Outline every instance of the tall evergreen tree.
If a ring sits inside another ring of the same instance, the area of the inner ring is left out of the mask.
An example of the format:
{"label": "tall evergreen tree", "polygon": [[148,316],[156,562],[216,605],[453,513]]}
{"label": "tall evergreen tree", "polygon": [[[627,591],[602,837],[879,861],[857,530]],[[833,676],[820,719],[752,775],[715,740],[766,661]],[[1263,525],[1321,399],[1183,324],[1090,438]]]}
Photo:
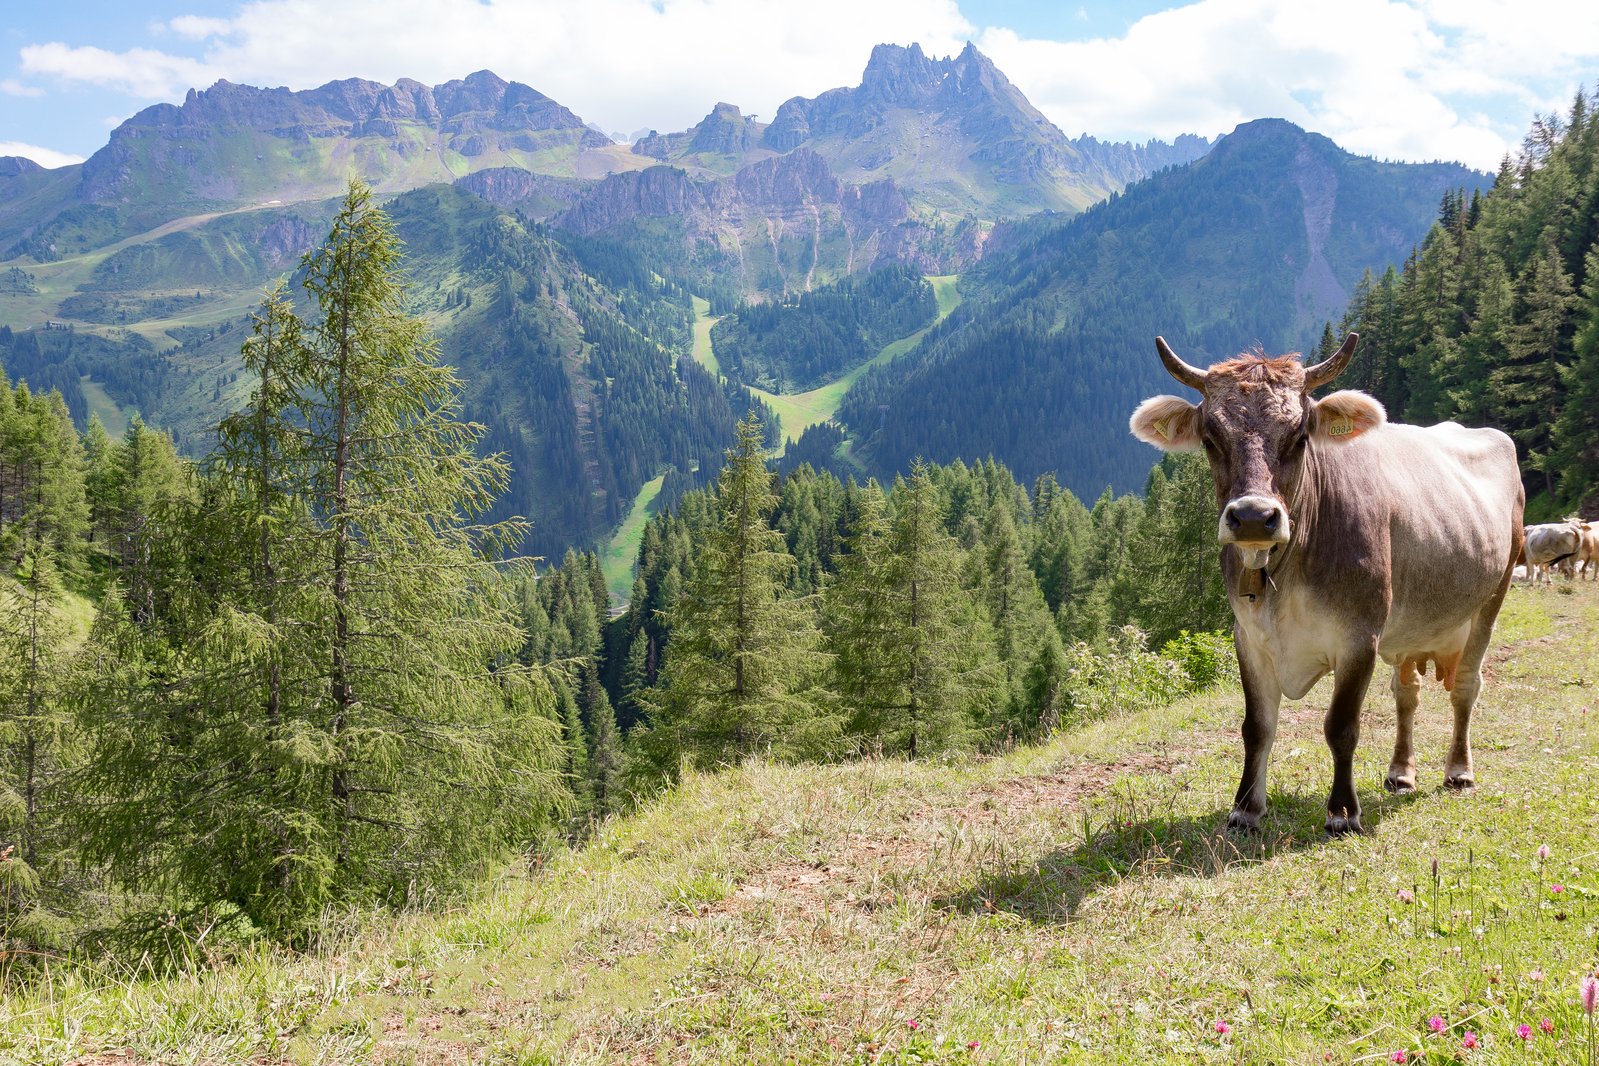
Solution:
{"label": "tall evergreen tree", "polygon": [[813,599],[787,591],[795,563],[780,533],[769,524],[777,499],[765,461],[761,421],[751,415],[739,423],[736,441],[719,476],[716,501],[721,521],[709,534],[679,606],[672,610],[672,632],[665,659],[665,688],[654,707],[652,737],[662,754],[692,753],[714,763],[766,751],[783,756],[820,755],[837,747],[837,724],[814,697],[821,652]]}
{"label": "tall evergreen tree", "polygon": [[85,704],[94,753],[86,777],[103,800],[86,842],[123,879],[197,902],[227,902],[280,935],[301,936],[328,903],[353,900],[396,900],[417,889],[449,885],[464,866],[528,839],[565,802],[553,696],[540,671],[516,663],[523,637],[511,609],[511,588],[491,556],[520,526],[474,526],[507,476],[503,461],[474,454],[480,428],[458,420],[457,384],[418,320],[406,313],[393,227],[357,184],[347,194],[326,244],[306,257],[303,274],[317,317],[301,327],[279,292],[268,296],[244,359],[262,381],[249,409],[223,425],[215,472],[178,538],[148,524],[134,542],[159,554],[175,539],[192,579],[153,626],[137,627],[112,606],[96,629],[101,668]]}

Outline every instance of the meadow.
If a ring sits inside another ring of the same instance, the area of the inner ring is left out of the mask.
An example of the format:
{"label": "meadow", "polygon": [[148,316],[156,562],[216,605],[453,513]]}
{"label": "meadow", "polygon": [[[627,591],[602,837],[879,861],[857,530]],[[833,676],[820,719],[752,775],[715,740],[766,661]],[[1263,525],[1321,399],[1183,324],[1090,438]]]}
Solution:
{"label": "meadow", "polygon": [[1416,728],[1422,787],[1404,798],[1381,791],[1393,726],[1385,685],[1373,684],[1357,766],[1367,834],[1331,841],[1320,830],[1329,763],[1319,731],[1328,685],[1283,710],[1264,832],[1245,839],[1221,831],[1237,775],[1239,694],[1227,685],[1170,707],[1113,716],[998,757],[788,767],[753,761],[716,773],[696,773],[634,814],[602,823],[585,845],[531,857],[448,910],[399,916],[331,915],[315,950],[227,949],[190,935],[169,959],[109,972],[68,964],[0,1005],[0,1057],[29,1062],[523,1062],[527,1063],[684,1062],[1589,1062],[1596,1030],[1579,994],[1599,958],[1599,735],[1593,722],[1599,678],[1599,585],[1513,590],[1501,620],[1475,725],[1478,788],[1458,795],[1441,787],[1449,708],[1441,688],[1426,688]]}

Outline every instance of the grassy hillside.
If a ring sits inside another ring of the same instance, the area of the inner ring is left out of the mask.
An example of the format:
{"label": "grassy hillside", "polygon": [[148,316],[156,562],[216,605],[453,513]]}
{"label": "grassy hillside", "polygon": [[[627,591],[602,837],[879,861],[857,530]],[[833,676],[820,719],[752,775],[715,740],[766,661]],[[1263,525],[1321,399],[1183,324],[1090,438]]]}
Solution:
{"label": "grassy hillside", "polygon": [[824,767],[747,766],[687,781],[636,815],[605,824],[587,846],[511,871],[456,911],[361,923],[310,957],[265,952],[172,978],[59,969],[48,985],[0,1005],[0,1054],[30,1061],[139,1062],[909,1062],[1388,1061],[1585,1062],[1592,1033],[1576,999],[1579,976],[1593,970],[1599,922],[1599,736],[1591,714],[1599,667],[1599,586],[1515,591],[1508,599],[1476,728],[1479,789],[1460,796],[1440,788],[1449,714],[1442,690],[1428,688],[1417,725],[1422,791],[1396,799],[1380,790],[1393,728],[1385,684],[1373,685],[1357,767],[1369,834],[1330,842],[1320,831],[1329,770],[1319,727],[1329,687],[1285,708],[1273,771],[1272,809],[1261,837],[1235,840],[1220,833],[1236,780],[1238,695],[1229,691],[1100,723],[1002,758],[937,765],[879,761]]}

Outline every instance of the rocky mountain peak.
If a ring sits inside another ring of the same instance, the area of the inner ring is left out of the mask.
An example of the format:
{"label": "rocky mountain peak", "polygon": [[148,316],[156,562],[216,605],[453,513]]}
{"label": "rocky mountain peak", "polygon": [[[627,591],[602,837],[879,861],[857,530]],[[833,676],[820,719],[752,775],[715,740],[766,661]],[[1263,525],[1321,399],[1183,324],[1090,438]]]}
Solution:
{"label": "rocky mountain peak", "polygon": [[30,158],[18,156],[0,156],[0,177],[16,177],[26,174],[39,172],[46,169]]}

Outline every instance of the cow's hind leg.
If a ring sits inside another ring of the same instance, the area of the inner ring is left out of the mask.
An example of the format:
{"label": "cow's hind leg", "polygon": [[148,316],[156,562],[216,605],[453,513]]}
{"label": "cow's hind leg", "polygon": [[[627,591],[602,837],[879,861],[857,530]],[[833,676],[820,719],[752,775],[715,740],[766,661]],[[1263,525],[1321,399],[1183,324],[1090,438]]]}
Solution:
{"label": "cow's hind leg", "polygon": [[1395,700],[1397,725],[1394,752],[1384,784],[1389,791],[1400,794],[1415,791],[1417,779],[1417,764],[1413,744],[1413,729],[1415,714],[1418,706],[1421,684],[1415,662],[1403,659],[1394,669],[1391,686]]}
{"label": "cow's hind leg", "polygon": [[1479,610],[1471,626],[1450,693],[1454,719],[1452,740],[1445,771],[1445,786],[1456,789],[1472,788],[1475,783],[1470,741],[1470,721],[1481,686],[1481,667],[1497,616],[1510,582],[1508,573],[1497,591]]}
{"label": "cow's hind leg", "polygon": [[1277,726],[1282,693],[1274,673],[1251,664],[1252,656],[1243,641],[1238,640],[1240,673],[1245,697],[1245,712],[1242,727],[1244,755],[1241,779],[1227,823],[1229,831],[1252,833],[1257,831],[1266,806],[1267,768]]}
{"label": "cow's hind leg", "polygon": [[1360,807],[1353,781],[1353,759],[1360,733],[1360,715],[1376,660],[1375,639],[1369,645],[1352,650],[1339,661],[1336,670],[1333,696],[1324,724],[1324,733],[1333,757],[1333,782],[1327,805],[1326,831],[1331,835],[1361,832]]}

